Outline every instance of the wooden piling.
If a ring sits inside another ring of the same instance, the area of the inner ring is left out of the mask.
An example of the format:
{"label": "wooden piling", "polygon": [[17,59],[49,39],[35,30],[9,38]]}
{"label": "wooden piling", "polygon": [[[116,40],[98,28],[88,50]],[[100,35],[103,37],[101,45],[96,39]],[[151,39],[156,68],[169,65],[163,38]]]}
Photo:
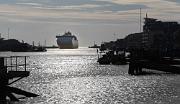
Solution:
{"label": "wooden piling", "polygon": [[8,84],[7,73],[7,69],[4,65],[4,58],[2,57],[0,57],[0,101],[5,101],[6,99],[6,85]]}

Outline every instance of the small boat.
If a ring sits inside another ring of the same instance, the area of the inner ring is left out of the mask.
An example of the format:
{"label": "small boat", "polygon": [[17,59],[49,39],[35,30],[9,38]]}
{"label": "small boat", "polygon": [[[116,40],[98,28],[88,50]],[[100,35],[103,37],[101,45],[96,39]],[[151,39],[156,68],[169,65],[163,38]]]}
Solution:
{"label": "small boat", "polygon": [[101,47],[96,44],[95,45],[95,41],[93,46],[89,46],[88,48],[99,48]]}

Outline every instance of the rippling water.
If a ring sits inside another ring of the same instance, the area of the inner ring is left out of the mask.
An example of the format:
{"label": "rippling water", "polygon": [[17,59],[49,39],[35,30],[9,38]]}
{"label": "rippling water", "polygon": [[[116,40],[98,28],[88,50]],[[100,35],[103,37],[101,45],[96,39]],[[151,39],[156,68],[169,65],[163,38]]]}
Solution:
{"label": "rippling water", "polygon": [[15,104],[78,104],[180,104],[180,75],[166,73],[153,71],[148,71],[148,74],[139,76],[131,76],[127,74],[128,65],[121,66],[115,65],[98,65],[97,59],[96,49],[81,48],[79,49],[68,50],[50,49],[46,52],[41,53],[6,53],[0,53],[0,55],[8,56],[11,55],[25,55],[30,56],[28,63],[30,64],[29,69],[31,71],[31,75],[29,77],[25,78],[14,84],[11,85],[40,95],[39,97],[33,98],[24,98],[19,102],[15,102]]}

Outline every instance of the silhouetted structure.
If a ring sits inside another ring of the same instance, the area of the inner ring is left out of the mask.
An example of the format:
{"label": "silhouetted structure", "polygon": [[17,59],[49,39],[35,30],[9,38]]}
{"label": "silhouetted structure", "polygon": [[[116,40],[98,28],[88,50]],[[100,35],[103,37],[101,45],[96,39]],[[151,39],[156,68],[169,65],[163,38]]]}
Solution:
{"label": "silhouetted structure", "polygon": [[[35,94],[25,91],[22,90],[14,87],[11,87],[10,85],[16,82],[25,77],[29,76],[29,74],[30,72],[26,69],[27,65],[26,60],[27,56],[12,56],[10,57],[0,57],[0,102],[1,104],[6,102],[7,99],[6,99],[8,96],[11,101],[19,101],[19,100],[14,94],[14,93],[19,95],[23,95],[27,97],[35,97],[39,95]],[[24,63],[22,62],[23,60],[24,57]]]}
{"label": "silhouetted structure", "polygon": [[98,62],[101,64],[111,64],[122,65],[127,64],[127,61],[125,57],[125,44],[124,39],[117,39],[119,40],[115,41],[108,42],[101,44],[100,50],[101,52],[105,52],[104,56],[103,54],[102,57],[98,59]]}
{"label": "silhouetted structure", "polygon": [[41,46],[34,46],[33,44],[33,46],[23,42],[22,43],[15,39],[11,39],[5,40],[2,38],[0,38],[0,51],[5,51],[20,52],[41,52],[46,51],[46,48],[45,48]]}
{"label": "silhouetted structure", "polygon": [[143,33],[132,33],[134,34],[129,34],[129,35],[125,37],[124,42],[125,40],[125,47],[126,51],[128,51],[134,49],[141,49],[142,47],[142,41]]}
{"label": "silhouetted structure", "polygon": [[[142,40],[143,48],[145,50],[152,50],[157,51],[162,54],[160,55],[167,56],[173,56],[175,51],[178,51],[179,46],[178,44],[180,43],[176,43],[175,40],[177,39],[178,35],[177,33],[180,29],[180,24],[179,24],[176,22],[167,22],[157,21],[157,19],[149,18],[146,15],[145,21],[145,25],[143,26],[143,30],[144,32]],[[177,55],[178,54],[174,55],[177,56]]]}
{"label": "silhouetted structure", "polygon": [[[136,43],[139,43],[139,47],[134,47],[130,48],[131,57],[130,58],[129,71],[128,73],[133,75],[136,74],[140,74],[143,67],[144,68],[148,68],[163,71],[175,73],[180,73],[180,67],[176,66],[174,66],[176,62],[179,66],[180,62],[172,59],[176,58],[174,57],[179,57],[180,48],[179,45],[180,45],[177,41],[180,34],[178,35],[179,30],[180,32],[180,24],[179,24],[176,22],[167,22],[157,21],[157,19],[149,18],[146,16],[143,28],[142,39],[140,40],[143,40]],[[136,40],[137,40],[138,37],[137,37],[133,39]]]}
{"label": "silhouetted structure", "polygon": [[98,46],[94,41],[94,45],[92,46],[87,47],[89,48],[100,48],[100,46]]}
{"label": "silhouetted structure", "polygon": [[[115,41],[108,42],[101,44],[100,51],[109,50],[114,52],[119,51],[123,51],[130,52],[129,69],[129,74],[138,74],[142,72],[142,68],[150,68],[163,71],[176,73],[180,73],[180,68],[175,66],[174,67],[175,63],[179,65],[180,63],[179,61],[173,59],[176,58],[174,57],[179,58],[180,56],[180,25],[176,22],[163,22],[153,18],[149,18],[146,16],[143,28],[143,32],[130,34],[123,39],[121,39],[121,42]],[[106,57],[110,57],[112,55],[106,54],[105,55]]]}

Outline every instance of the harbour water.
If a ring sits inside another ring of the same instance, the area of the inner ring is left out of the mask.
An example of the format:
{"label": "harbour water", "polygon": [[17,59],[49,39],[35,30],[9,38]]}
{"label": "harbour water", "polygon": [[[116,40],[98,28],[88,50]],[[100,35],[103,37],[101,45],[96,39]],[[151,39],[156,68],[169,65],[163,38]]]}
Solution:
{"label": "harbour water", "polygon": [[29,65],[28,70],[32,71],[31,72],[31,76],[27,77],[12,85],[25,90],[30,91],[41,96],[34,98],[21,98],[21,102],[12,102],[15,104],[179,104],[180,100],[180,75],[162,72],[146,70],[147,74],[136,76],[132,76],[127,74],[128,69],[128,65],[99,65],[97,62],[97,56],[96,49],[90,49],[82,47],[78,49],[59,50],[61,49],[48,49],[47,52],[31,52],[27,53],[15,52],[1,52],[0,55],[3,56],[17,55],[30,56],[28,60]]}

